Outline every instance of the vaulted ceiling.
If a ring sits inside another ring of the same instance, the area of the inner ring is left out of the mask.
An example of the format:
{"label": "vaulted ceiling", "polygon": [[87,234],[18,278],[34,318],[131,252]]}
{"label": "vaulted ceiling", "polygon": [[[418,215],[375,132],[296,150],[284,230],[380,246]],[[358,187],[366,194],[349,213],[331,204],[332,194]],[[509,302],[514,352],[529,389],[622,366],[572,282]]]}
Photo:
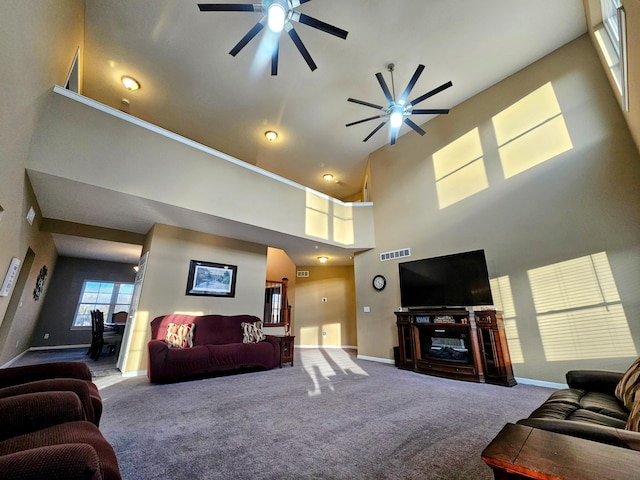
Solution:
{"label": "vaulted ceiling", "polygon": [[[385,106],[386,99],[375,76],[379,71],[398,96],[420,63],[427,66],[413,88],[412,97],[423,94],[451,80],[453,86],[421,103],[419,108],[452,108],[586,32],[586,26],[582,0],[347,0],[313,0],[302,4],[295,10],[349,32],[345,40],[299,23],[292,24],[318,67],[312,72],[287,34],[281,38],[277,76],[270,75],[270,53],[264,53],[263,32],[254,38],[234,57],[228,53],[261,18],[260,12],[200,12],[196,0],[86,0],[83,66],[83,95],[274,173],[342,200],[354,199],[361,190],[368,154],[389,143],[387,125],[366,142],[362,140],[379,124],[375,120],[346,128],[345,124],[381,113],[368,107],[346,101],[350,97]],[[119,79],[128,74],[140,81],[140,90],[127,91]],[[428,115],[411,117],[429,134]],[[270,143],[263,135],[268,129],[279,132],[278,139]],[[402,126],[399,136],[417,134],[406,125]],[[386,67],[392,62],[395,66],[393,84]],[[323,180],[325,172],[335,175],[331,183]]]}
{"label": "vaulted ceiling", "polygon": [[[288,36],[284,32],[280,44],[278,76],[270,75],[270,54],[261,52],[262,32],[234,57],[228,53],[263,15],[251,12],[200,12],[196,0],[86,0],[84,67],[84,94],[107,105],[128,110],[130,114],[272,172],[341,199],[349,198],[361,190],[367,154],[390,142],[386,126],[366,142],[362,141],[378,123],[374,121],[346,128],[345,124],[381,113],[368,107],[346,102],[351,97],[386,106],[385,98],[374,74],[381,72],[392,89],[387,64],[395,63],[394,84],[398,96],[420,63],[427,66],[412,91],[412,98],[451,80],[454,86],[421,103],[419,108],[451,108],[586,32],[582,0],[423,0],[312,0],[297,7],[297,11],[348,31],[346,41],[300,23],[292,23],[318,67],[312,72]],[[143,87],[134,93],[123,89],[120,76],[132,75]],[[268,142],[263,135],[266,130],[276,130],[280,136],[275,142]],[[321,176],[328,171],[336,177],[327,184]],[[419,125],[429,120],[430,116],[411,117]],[[405,124],[399,134],[417,135]],[[123,97],[129,101],[128,107],[122,106]]]}

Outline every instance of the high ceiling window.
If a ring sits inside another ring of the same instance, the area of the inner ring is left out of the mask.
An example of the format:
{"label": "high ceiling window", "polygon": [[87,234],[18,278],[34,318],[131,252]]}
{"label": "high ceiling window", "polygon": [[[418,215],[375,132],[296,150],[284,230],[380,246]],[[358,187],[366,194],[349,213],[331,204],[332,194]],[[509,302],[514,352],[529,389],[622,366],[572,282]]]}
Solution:
{"label": "high ceiling window", "polygon": [[629,110],[628,101],[627,42],[626,41],[626,16],[625,11],[621,4],[620,0],[600,0],[602,15],[602,24],[595,27],[594,34],[597,42],[618,88],[622,101],[622,106],[625,111]]}
{"label": "high ceiling window", "polygon": [[619,56],[621,55],[621,28],[618,10],[621,6],[620,0],[601,0],[601,5],[603,24],[610,39],[615,49]]}

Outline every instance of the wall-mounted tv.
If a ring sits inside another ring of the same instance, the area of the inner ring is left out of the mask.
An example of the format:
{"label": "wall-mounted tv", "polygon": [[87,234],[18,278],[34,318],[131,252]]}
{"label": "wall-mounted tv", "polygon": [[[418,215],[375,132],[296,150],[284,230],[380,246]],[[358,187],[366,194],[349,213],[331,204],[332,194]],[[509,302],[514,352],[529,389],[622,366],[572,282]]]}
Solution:
{"label": "wall-mounted tv", "polygon": [[399,263],[399,276],[402,307],[412,308],[425,307],[463,307],[489,305],[493,304],[484,249],[431,258]]}

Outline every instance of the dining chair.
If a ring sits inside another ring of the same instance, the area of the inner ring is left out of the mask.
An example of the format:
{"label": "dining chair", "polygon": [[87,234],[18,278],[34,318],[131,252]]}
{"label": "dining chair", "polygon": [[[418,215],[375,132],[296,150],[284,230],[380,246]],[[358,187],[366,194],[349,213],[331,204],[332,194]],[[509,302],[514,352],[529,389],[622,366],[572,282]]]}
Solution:
{"label": "dining chair", "polygon": [[97,309],[92,316],[92,323],[96,327],[92,329],[94,332],[94,336],[92,340],[93,352],[91,358],[97,361],[101,354],[104,346],[108,346],[110,353],[114,353],[118,355],[122,339],[122,335],[109,330],[105,331],[104,318],[104,313]]}
{"label": "dining chair", "polygon": [[128,312],[124,311],[120,311],[112,314],[112,323],[126,323],[128,318]]}
{"label": "dining chair", "polygon": [[90,346],[86,354],[93,358],[95,350],[97,345],[96,326],[96,322],[95,317],[96,313],[95,309],[90,311],[91,319],[91,329],[92,337]]}

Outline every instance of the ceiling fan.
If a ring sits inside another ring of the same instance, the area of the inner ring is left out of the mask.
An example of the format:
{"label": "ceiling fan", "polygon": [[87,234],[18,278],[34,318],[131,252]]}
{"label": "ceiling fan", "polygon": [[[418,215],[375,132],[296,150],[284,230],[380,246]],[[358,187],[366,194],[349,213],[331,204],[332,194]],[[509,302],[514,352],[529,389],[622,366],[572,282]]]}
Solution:
{"label": "ceiling fan", "polygon": [[250,4],[198,4],[200,11],[228,11],[259,12],[263,13],[262,19],[233,47],[229,54],[235,57],[266,25],[269,32],[275,35],[275,46],[272,52],[271,63],[271,75],[277,75],[278,62],[279,40],[281,32],[285,30],[312,71],[318,68],[291,23],[296,22],[312,27],[345,40],[349,32],[296,11],[297,7],[312,0],[262,0],[262,3]]}
{"label": "ceiling fan", "polygon": [[362,142],[366,142],[388,122],[390,123],[390,145],[395,144],[400,128],[404,123],[422,136],[427,133],[409,118],[410,115],[419,114],[445,114],[449,113],[449,109],[415,109],[414,106],[419,103],[452,86],[452,81],[447,82],[432,90],[408,102],[406,100],[425,67],[420,63],[404,91],[399,98],[395,99],[395,88],[393,81],[394,64],[389,64],[387,67],[391,75],[393,94],[390,91],[385,80],[381,73],[377,73],[376,76],[388,103],[387,107],[351,98],[347,101],[381,110],[385,113],[346,124],[347,127],[380,118],[385,118]]}

